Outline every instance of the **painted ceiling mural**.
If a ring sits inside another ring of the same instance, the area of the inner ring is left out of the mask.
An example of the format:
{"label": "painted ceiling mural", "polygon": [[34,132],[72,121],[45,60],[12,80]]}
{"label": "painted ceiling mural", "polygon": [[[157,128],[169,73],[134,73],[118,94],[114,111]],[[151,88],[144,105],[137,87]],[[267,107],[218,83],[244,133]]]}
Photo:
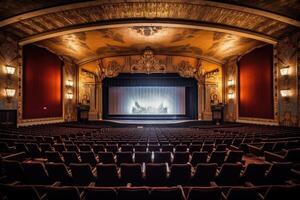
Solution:
{"label": "painted ceiling mural", "polygon": [[235,35],[224,33],[210,31],[185,28],[177,28],[154,26],[142,27],[123,27],[106,29],[83,32],[65,35],[37,42],[38,45],[46,47],[53,51],[57,52],[58,54],[72,57],[78,62],[84,61],[98,57],[108,57],[120,55],[126,55],[141,54],[145,47],[149,47],[154,50],[155,54],[172,55],[178,55],[194,57],[207,57],[222,62],[227,58],[244,52],[263,43],[252,39],[245,38]]}

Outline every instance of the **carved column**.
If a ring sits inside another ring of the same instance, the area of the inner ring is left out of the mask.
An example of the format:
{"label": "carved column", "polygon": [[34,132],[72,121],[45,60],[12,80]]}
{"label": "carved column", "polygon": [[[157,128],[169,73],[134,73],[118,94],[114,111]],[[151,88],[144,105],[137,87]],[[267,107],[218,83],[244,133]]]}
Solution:
{"label": "carved column", "polygon": [[198,120],[203,120],[204,103],[205,102],[204,99],[204,87],[203,83],[198,81]]}
{"label": "carved column", "polygon": [[99,120],[102,120],[103,110],[103,85],[102,80],[98,85],[98,89],[97,91],[99,92],[97,96],[99,97],[98,104],[98,108],[99,114],[98,118],[99,116]]}

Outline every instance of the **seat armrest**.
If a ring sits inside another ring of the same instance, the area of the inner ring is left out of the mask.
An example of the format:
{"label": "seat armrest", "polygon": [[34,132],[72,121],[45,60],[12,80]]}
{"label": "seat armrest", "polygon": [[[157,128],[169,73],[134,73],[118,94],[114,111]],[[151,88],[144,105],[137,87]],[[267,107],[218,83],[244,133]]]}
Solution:
{"label": "seat armrest", "polygon": [[58,182],[54,182],[51,186],[61,186],[61,182],[57,181]]}
{"label": "seat armrest", "polygon": [[233,150],[239,150],[239,148],[233,145],[230,145],[230,149]]}
{"label": "seat armrest", "polygon": [[280,155],[267,151],[264,152],[265,159],[266,161],[273,162],[273,161],[278,162],[282,162],[284,161],[284,157]]}
{"label": "seat armrest", "polygon": [[95,182],[91,182],[88,186],[89,187],[95,187]]}
{"label": "seat armrest", "polygon": [[227,198],[223,192],[221,192],[222,198],[222,200],[227,200]]}
{"label": "seat armrest", "polygon": [[264,198],[262,194],[260,192],[258,195],[258,198],[256,199],[260,200],[264,200]]}
{"label": "seat armrest", "polygon": [[44,194],[39,198],[42,200],[47,200],[47,196],[48,195]]}
{"label": "seat armrest", "polygon": [[256,187],[250,182],[245,182],[245,186],[248,187]]}
{"label": "seat armrest", "polygon": [[252,153],[258,156],[262,155],[261,154],[261,148],[253,145],[248,144],[247,146],[248,146],[250,153]]}
{"label": "seat armrest", "polygon": [[210,184],[211,187],[216,187],[219,186],[215,183],[217,182],[211,181]]}

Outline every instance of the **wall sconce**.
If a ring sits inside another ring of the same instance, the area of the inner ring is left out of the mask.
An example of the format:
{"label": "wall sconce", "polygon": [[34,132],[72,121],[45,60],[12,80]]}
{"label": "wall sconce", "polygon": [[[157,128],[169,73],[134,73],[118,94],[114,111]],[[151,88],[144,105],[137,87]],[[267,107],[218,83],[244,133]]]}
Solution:
{"label": "wall sconce", "polygon": [[233,92],[229,92],[228,95],[228,99],[231,99],[229,100],[234,99],[234,93]]}
{"label": "wall sconce", "polygon": [[73,87],[74,83],[72,80],[67,80],[66,82],[66,86],[68,86]]}
{"label": "wall sconce", "polygon": [[287,89],[283,90],[280,90],[280,93],[282,97],[287,97],[291,96],[291,90]]}
{"label": "wall sconce", "polygon": [[14,97],[16,90],[11,88],[5,88],[5,95],[7,99],[8,103],[10,103],[12,98]]}
{"label": "wall sconce", "polygon": [[73,93],[67,93],[66,96],[66,98],[70,100],[73,99]]}
{"label": "wall sconce", "polygon": [[283,76],[289,75],[289,66],[287,66],[280,69],[280,74]]}
{"label": "wall sconce", "polygon": [[15,67],[14,67],[10,65],[5,65],[5,70],[6,74],[11,75],[13,75],[15,71]]}
{"label": "wall sconce", "polygon": [[227,85],[229,86],[233,86],[234,85],[234,81],[235,80],[232,79],[228,80]]}

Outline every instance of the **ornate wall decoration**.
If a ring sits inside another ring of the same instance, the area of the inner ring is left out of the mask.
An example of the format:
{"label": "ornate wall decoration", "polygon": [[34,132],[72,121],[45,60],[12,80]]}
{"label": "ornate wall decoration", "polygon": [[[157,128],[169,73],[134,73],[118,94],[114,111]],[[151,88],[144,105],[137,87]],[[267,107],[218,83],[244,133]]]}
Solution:
{"label": "ornate wall decoration", "polygon": [[166,70],[166,65],[164,64],[162,64],[160,60],[154,56],[154,53],[152,49],[148,47],[146,47],[146,48],[143,52],[143,54],[135,63],[131,65],[131,72],[134,73],[148,73],[146,74],[155,73],[164,73]]}
{"label": "ornate wall decoration", "polygon": [[161,26],[135,26],[131,28],[134,30],[138,33],[144,36],[151,36],[159,32],[162,28]]}
{"label": "ornate wall decoration", "polygon": [[190,77],[194,77],[195,73],[197,72],[197,68],[193,66],[188,62],[184,60],[183,61],[182,60],[178,66],[177,65],[177,70],[180,76],[188,78]]}
{"label": "ornate wall decoration", "polygon": [[111,60],[105,67],[102,62],[103,61],[99,61],[99,70],[98,75],[100,80],[102,80],[106,77],[108,77],[110,78],[118,76],[121,71],[122,71],[123,67],[117,61],[113,60]]}

